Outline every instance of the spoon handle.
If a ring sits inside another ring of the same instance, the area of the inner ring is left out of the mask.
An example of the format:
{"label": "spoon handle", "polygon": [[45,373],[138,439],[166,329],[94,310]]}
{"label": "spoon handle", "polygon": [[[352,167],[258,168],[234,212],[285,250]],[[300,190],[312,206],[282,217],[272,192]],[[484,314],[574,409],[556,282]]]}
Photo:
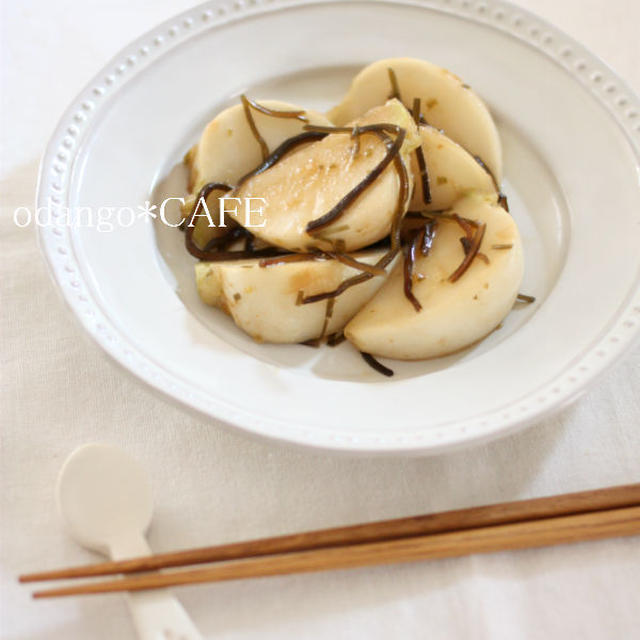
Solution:
{"label": "spoon handle", "polygon": [[[127,600],[137,633],[141,640],[204,640],[202,636],[182,605],[168,589],[163,589],[156,591],[145,591],[127,594]],[[109,551],[112,559],[116,560],[143,555],[150,555],[151,551],[145,539],[141,536],[127,536],[127,538],[114,541],[110,546]]]}

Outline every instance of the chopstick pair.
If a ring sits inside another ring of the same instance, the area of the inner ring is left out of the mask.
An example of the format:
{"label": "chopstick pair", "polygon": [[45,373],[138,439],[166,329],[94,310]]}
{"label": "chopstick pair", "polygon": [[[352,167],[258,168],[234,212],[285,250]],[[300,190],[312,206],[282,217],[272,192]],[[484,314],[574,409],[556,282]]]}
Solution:
{"label": "chopstick pair", "polygon": [[340,569],[459,556],[477,553],[545,546],[573,542],[640,534],[640,483],[597,490],[485,506],[420,516],[396,519],[161,554],[138,558],[22,575],[19,579],[23,582],[132,574],[215,562],[211,567],[137,575],[38,591],[32,595],[37,598],[142,590],[173,586],[335,569]]}

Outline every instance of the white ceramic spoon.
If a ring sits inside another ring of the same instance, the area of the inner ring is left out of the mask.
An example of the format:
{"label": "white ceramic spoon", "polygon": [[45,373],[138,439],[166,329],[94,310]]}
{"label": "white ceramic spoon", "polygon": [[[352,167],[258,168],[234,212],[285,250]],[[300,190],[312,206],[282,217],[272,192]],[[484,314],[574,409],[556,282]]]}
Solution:
{"label": "white ceramic spoon", "polygon": [[[58,478],[56,494],[59,508],[73,538],[81,545],[116,560],[152,554],[144,535],[151,521],[153,506],[150,480],[144,470],[124,452],[114,447],[101,444],[89,444],[76,449],[65,462]],[[127,599],[138,635],[143,640],[198,640],[202,637],[183,607],[167,589],[153,591],[129,593]]]}

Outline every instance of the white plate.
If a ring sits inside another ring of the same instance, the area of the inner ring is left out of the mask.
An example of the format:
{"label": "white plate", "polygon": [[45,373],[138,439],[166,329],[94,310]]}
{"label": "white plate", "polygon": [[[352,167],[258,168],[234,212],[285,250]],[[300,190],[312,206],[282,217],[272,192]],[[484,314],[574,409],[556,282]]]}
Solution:
{"label": "white plate", "polygon": [[389,381],[368,368],[348,345],[315,350],[302,346],[256,345],[220,313],[201,304],[194,290],[191,257],[183,250],[181,234],[143,219],[107,234],[84,226],[41,228],[41,246],[67,301],[87,331],[116,360],[142,380],[185,405],[260,435],[323,448],[365,452],[435,452],[509,433],[567,403],[630,346],[640,327],[639,266],[640,197],[639,182],[640,107],[637,98],[601,61],[559,31],[526,12],[503,2],[430,1],[360,2],[254,0],[230,4],[207,3],[161,25],[126,48],[87,86],[62,118],[42,161],[37,205],[53,200],[55,216],[63,216],[65,207],[135,206],[174,190],[181,181],[180,170],[173,170],[209,118],[244,90],[256,98],[275,97],[323,110],[339,100],[357,68],[379,58],[403,55],[428,59],[461,75],[487,101],[498,122],[505,150],[505,188],[525,242],[526,274],[522,290],[537,297],[535,305],[512,312],[501,329],[474,348],[448,358],[422,363],[391,363],[397,375]]}

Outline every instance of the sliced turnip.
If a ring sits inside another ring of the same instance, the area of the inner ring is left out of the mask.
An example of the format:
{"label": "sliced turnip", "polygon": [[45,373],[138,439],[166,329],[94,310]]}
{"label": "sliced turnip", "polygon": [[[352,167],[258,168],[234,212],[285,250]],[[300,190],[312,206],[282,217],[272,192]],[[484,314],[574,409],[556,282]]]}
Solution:
{"label": "sliced turnip", "polygon": [[[327,305],[327,301],[301,305],[302,298],[334,289],[345,279],[362,272],[335,260],[325,259],[309,259],[301,261],[276,263],[269,266],[260,266],[260,259],[228,262],[201,262],[195,265],[198,291],[203,302],[222,309],[232,317],[236,324],[258,342],[289,343],[298,343],[319,337],[323,330]],[[382,285],[386,276],[373,276],[367,281],[350,288],[335,299],[335,305],[325,331],[327,335],[339,331],[375,293]],[[354,259],[373,266],[385,253],[384,249],[353,254]]]}
{"label": "sliced turnip", "polygon": [[[396,100],[391,100],[382,106],[376,107],[350,125],[361,127],[381,124],[392,125],[385,131],[371,131],[354,135],[347,133],[331,133],[321,140],[309,144],[287,155],[273,166],[243,182],[232,195],[243,201],[247,198],[264,198],[263,217],[264,227],[250,229],[256,236],[269,244],[300,252],[313,248],[328,249],[335,248],[350,251],[365,247],[387,236],[390,232],[394,216],[404,211],[408,205],[412,182],[408,155],[421,143],[418,131],[408,111]],[[340,205],[341,201],[379,168],[386,157],[388,164],[354,201],[341,209],[342,213],[335,221],[318,230],[310,230],[309,225]],[[393,127],[404,129],[404,141],[396,158],[390,156],[389,147],[398,136]],[[402,169],[407,172],[407,181],[403,182],[395,161],[399,157]],[[244,213],[241,209],[231,217],[243,225]]]}
{"label": "sliced turnip", "polygon": [[422,141],[422,147],[429,179],[430,204],[424,204],[422,182],[419,178],[419,169],[416,154],[412,155],[412,168],[415,178],[415,188],[410,206],[410,210],[421,210],[436,211],[450,208],[462,196],[473,191],[496,194],[496,190],[492,177],[465,149],[435,128],[427,125],[421,125],[420,130]]}
{"label": "sliced turnip", "polygon": [[398,86],[400,98],[407,107],[411,109],[414,98],[421,98],[421,113],[429,124],[444,130],[447,135],[474,155],[480,156],[493,173],[500,184],[502,173],[502,156],[500,140],[493,120],[483,101],[459,78],[447,70],[426,61],[410,58],[391,58],[378,61],[364,68],[354,79],[343,101],[326,115],[337,124],[343,124],[356,118],[374,106],[381,104],[394,93],[388,69],[393,69]]}
{"label": "sliced turnip", "polygon": [[[187,154],[186,161],[190,167],[190,194],[186,201],[184,209],[187,213],[193,208],[195,197],[205,184],[215,182],[235,186],[241,178],[261,163],[263,159],[263,150],[251,128],[244,104],[237,104],[222,111],[206,126],[197,145]],[[302,132],[305,124],[326,125],[330,124],[325,116],[315,111],[277,100],[258,100],[258,104],[272,111],[291,113],[299,112],[302,117],[277,117],[265,114],[250,106],[249,112],[257,130],[271,152],[283,142]],[[193,240],[201,247],[218,234],[225,231],[209,226],[206,218],[198,218]],[[216,192],[207,201],[213,220],[217,225],[218,219],[215,199],[225,194]]]}
{"label": "sliced turnip", "polygon": [[450,281],[466,255],[459,239],[466,234],[454,220],[440,218],[431,250],[426,257],[418,256],[413,269],[412,292],[422,308],[418,311],[405,295],[403,265],[398,264],[378,293],[364,306],[345,328],[345,335],[359,350],[379,356],[405,360],[420,360],[446,355],[471,345],[495,329],[512,308],[523,274],[523,258],[520,238],[514,219],[496,203],[495,197],[473,194],[458,201],[449,213],[486,225],[479,251],[486,256],[488,264],[478,255],[456,281]]}

